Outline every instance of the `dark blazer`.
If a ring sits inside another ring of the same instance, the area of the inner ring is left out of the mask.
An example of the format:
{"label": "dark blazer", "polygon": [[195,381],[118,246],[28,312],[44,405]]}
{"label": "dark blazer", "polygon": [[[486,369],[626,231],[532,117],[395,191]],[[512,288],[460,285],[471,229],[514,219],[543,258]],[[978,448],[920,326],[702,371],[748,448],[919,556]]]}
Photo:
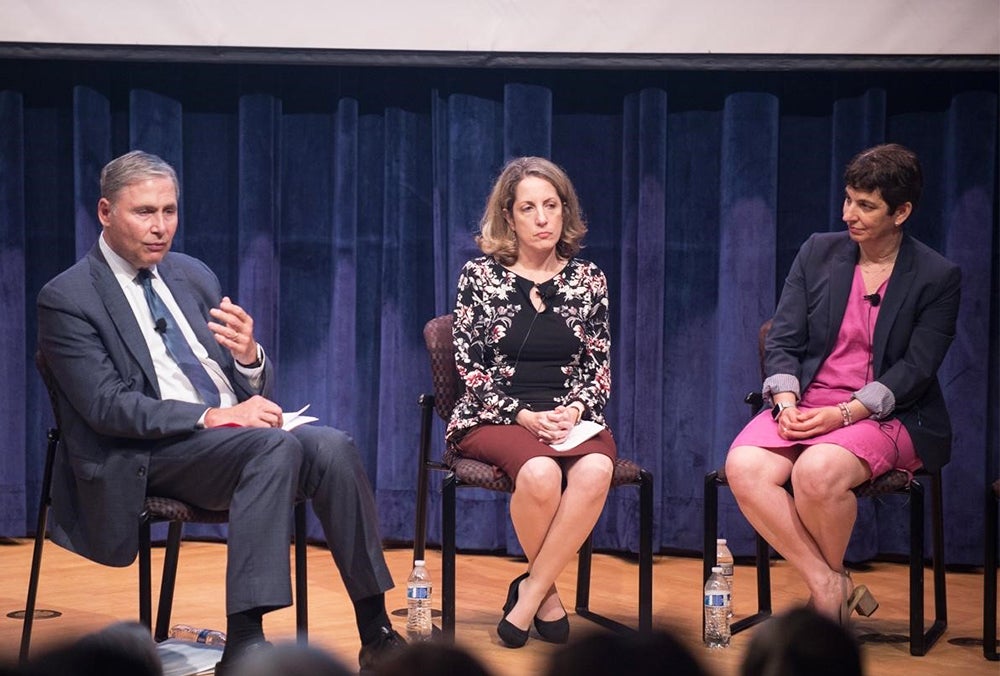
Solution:
{"label": "dark blazer", "polygon": [[[875,379],[892,391],[896,401],[892,417],[898,417],[906,428],[926,469],[940,469],[951,457],[951,432],[949,416],[936,373],[954,337],[960,296],[961,274],[958,266],[910,236],[904,235],[872,336]],[[802,246],[790,268],[766,343],[765,376],[783,373],[797,376],[803,392],[832,350],[843,318],[860,250],[846,232],[813,234]]]}
{"label": "dark blazer", "polygon": [[[91,559],[109,565],[123,566],[132,563],[138,550],[138,518],[144,503],[149,458],[163,439],[193,434],[206,405],[159,399],[158,385],[150,354],[132,310],[97,244],[84,258],[45,285],[38,296],[38,334],[40,350],[58,384],[57,407],[62,439],[54,468],[51,531],[53,541]],[[230,352],[220,347],[207,327],[210,308],[218,306],[221,296],[218,280],[204,263],[180,253],[168,253],[157,268],[209,356],[219,363],[241,401],[257,393],[267,396],[272,378],[270,364],[266,362],[262,391],[256,392],[236,369]]]}

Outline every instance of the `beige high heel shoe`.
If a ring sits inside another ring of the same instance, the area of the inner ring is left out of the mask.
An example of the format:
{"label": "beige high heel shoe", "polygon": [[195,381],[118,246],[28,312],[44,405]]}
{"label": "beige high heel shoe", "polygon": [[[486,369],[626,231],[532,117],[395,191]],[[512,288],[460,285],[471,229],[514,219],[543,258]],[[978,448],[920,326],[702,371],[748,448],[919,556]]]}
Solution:
{"label": "beige high heel shoe", "polygon": [[841,610],[840,617],[842,626],[847,626],[851,616],[855,611],[860,615],[867,617],[871,616],[879,607],[879,603],[865,585],[854,586],[849,571],[844,571],[842,583],[846,589],[851,589],[846,595]]}

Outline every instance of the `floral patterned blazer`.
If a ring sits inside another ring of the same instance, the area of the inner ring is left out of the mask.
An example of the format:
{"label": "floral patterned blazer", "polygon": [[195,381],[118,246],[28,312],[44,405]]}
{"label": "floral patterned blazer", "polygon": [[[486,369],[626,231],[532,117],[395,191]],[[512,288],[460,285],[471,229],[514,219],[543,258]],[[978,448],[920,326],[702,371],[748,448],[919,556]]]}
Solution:
{"label": "floral patterned blazer", "polygon": [[[502,266],[491,256],[482,256],[466,263],[459,278],[453,333],[457,368],[466,388],[454,409],[446,433],[447,439],[454,444],[473,427],[482,424],[515,424],[516,414],[527,405],[505,393],[504,387],[510,384],[516,366],[497,346],[510,327],[513,319],[523,308],[524,298],[517,288],[517,276]],[[607,282],[601,270],[592,262],[572,257],[561,271],[547,283],[551,310],[565,320],[567,326],[580,340],[580,348],[561,369],[565,377],[563,388],[569,392],[562,401],[553,401],[553,406],[578,401],[586,407],[582,418],[605,424],[602,412],[610,394],[610,336]]]}

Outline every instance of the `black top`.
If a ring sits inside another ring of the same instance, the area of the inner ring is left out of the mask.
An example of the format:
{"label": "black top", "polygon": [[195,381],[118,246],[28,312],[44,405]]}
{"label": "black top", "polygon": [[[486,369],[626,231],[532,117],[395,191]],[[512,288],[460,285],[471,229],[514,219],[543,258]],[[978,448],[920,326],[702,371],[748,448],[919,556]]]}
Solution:
{"label": "black top", "polygon": [[553,309],[559,298],[549,290],[550,281],[538,285],[545,304],[544,310],[536,311],[531,301],[530,294],[534,282],[516,275],[517,288],[527,301],[513,318],[507,334],[498,344],[499,351],[507,356],[513,367],[513,375],[509,383],[499,383],[500,389],[510,396],[518,399],[535,411],[552,410],[568,395],[569,389],[563,369],[582,348],[582,342],[570,329],[565,322]]}

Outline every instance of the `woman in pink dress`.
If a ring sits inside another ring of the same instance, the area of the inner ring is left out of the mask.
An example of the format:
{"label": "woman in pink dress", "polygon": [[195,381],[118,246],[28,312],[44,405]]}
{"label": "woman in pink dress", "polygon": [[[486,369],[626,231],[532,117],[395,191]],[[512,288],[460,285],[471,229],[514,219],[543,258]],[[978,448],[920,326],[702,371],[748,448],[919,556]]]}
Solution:
{"label": "woman in pink dress", "polygon": [[[764,396],[771,408],[753,419],[734,440],[726,460],[726,476],[741,510],[756,530],[803,576],[816,610],[844,624],[854,610],[868,616],[878,605],[864,585],[854,586],[842,562],[858,512],[853,488],[890,470],[939,469],[950,457],[951,426],[936,373],[954,337],[961,282],[959,267],[902,231],[919,199],[923,182],[917,155],[895,143],[864,150],[846,168],[843,216],[847,232],[813,234],[803,245],[792,264],[766,342]],[[794,495],[784,489],[790,479]]]}

